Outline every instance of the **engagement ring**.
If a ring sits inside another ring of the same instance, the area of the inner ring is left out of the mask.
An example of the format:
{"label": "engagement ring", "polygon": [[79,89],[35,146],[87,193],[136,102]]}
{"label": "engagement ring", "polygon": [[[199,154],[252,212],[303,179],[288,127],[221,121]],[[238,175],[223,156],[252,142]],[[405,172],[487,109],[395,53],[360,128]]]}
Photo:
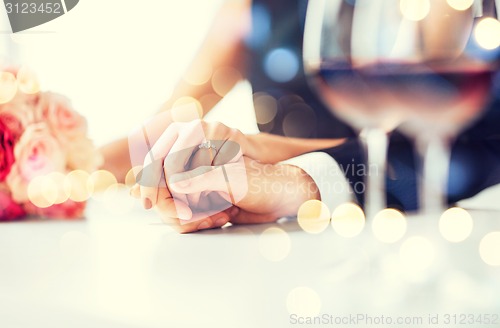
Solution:
{"label": "engagement ring", "polygon": [[216,151],[217,151],[217,149],[216,145],[209,140],[209,141],[204,142],[199,145],[198,148],[201,149],[212,149]]}

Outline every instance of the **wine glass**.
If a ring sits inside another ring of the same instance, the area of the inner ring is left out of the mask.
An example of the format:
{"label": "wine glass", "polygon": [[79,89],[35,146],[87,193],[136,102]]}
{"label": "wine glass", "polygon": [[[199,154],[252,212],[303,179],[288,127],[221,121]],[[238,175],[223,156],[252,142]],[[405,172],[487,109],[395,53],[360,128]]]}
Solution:
{"label": "wine glass", "polygon": [[[482,1],[466,0],[309,0],[306,20],[304,40],[304,66],[312,85],[333,113],[358,130],[366,149],[369,168],[376,167],[378,175],[368,170],[365,211],[370,218],[385,206],[384,190],[387,144],[387,134],[401,124],[404,132],[416,139],[418,153],[427,157],[423,170],[424,176],[421,200],[425,209],[442,208],[450,152],[449,142],[453,136],[479,116],[485,102],[498,59],[487,55],[471,39],[477,26],[476,16],[485,15]],[[495,8],[493,1],[487,8]]]}

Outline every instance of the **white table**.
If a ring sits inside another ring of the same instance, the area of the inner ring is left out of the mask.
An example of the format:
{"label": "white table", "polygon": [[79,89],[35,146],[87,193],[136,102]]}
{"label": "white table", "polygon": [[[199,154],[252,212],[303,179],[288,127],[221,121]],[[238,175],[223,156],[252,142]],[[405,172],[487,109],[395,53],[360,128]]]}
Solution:
{"label": "white table", "polygon": [[[293,327],[290,312],[305,315],[326,314],[336,316],[366,314],[373,316],[422,316],[424,325],[402,325],[398,327],[427,327],[428,314],[439,314],[441,321],[446,313],[500,314],[500,268],[486,265],[478,255],[478,245],[481,238],[491,230],[500,231],[500,211],[470,211],[474,219],[474,231],[466,242],[451,245],[438,234],[436,221],[423,219],[409,220],[408,232],[401,242],[384,244],[374,240],[369,224],[358,237],[347,239],[336,235],[331,227],[317,236],[303,232],[294,220],[283,220],[276,224],[227,228],[186,235],[179,235],[160,223],[154,212],[144,212],[135,202],[131,211],[125,211],[132,201],[127,195],[120,195],[118,205],[111,211],[100,201],[90,201],[86,219],[77,221],[47,221],[33,220],[0,225],[0,328],[62,327],[81,328],[116,327]],[[402,242],[412,235],[423,235],[433,244],[435,259],[431,268],[419,277],[398,269],[399,251]],[[267,228],[280,228],[283,233],[268,237],[260,237]],[[482,325],[458,325],[462,327],[482,327]],[[344,327],[356,325],[336,325]]]}

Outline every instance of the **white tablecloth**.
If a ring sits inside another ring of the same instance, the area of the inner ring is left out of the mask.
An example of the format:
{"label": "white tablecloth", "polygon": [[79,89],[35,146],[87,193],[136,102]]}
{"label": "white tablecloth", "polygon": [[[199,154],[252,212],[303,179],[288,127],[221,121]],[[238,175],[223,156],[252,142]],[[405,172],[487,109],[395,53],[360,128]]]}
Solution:
{"label": "white tablecloth", "polygon": [[[50,221],[32,220],[0,225],[0,328],[63,327],[81,328],[114,327],[181,327],[186,325],[200,327],[293,327],[298,316],[331,315],[335,317],[363,314],[373,316],[402,316],[422,317],[424,324],[392,325],[402,327],[427,327],[426,321],[429,315],[464,314],[500,314],[500,268],[489,266],[480,258],[478,249],[481,238],[490,231],[500,231],[499,211],[470,211],[474,219],[474,228],[471,235],[465,242],[454,244],[445,241],[438,233],[437,220],[426,218],[409,218],[407,235],[396,244],[384,244],[374,239],[369,223],[358,237],[347,239],[337,235],[331,227],[316,236],[301,230],[295,220],[282,220],[278,223],[243,227],[230,227],[195,234],[179,235],[160,223],[155,213],[141,210],[136,202],[128,212],[132,200],[126,195],[120,195],[118,205],[111,208],[96,200],[90,201],[86,219],[75,221]],[[435,259],[429,269],[419,274],[402,270],[398,263],[401,244],[413,235],[423,236],[431,242]],[[277,228],[274,235],[262,234],[268,228]],[[466,327],[483,327],[477,324]]]}

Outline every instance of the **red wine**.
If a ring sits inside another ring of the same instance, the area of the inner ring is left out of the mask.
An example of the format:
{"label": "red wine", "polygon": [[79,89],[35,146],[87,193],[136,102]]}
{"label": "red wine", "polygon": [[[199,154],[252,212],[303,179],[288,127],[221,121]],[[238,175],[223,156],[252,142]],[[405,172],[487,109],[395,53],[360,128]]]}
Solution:
{"label": "red wine", "polygon": [[380,127],[390,131],[404,121],[413,122],[415,126],[454,131],[462,127],[479,115],[486,99],[492,82],[493,69],[484,66],[452,62],[429,64],[379,63],[356,68],[345,62],[327,61],[322,63],[317,70],[313,70],[310,74],[315,88],[332,112],[356,128],[360,129],[369,126]]}

